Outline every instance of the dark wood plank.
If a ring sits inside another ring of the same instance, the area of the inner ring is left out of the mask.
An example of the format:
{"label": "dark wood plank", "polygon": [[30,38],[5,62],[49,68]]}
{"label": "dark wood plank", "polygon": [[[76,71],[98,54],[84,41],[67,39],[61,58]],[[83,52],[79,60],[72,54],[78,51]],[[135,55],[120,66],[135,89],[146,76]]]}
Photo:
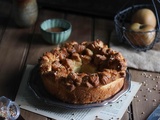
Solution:
{"label": "dark wood plank", "polygon": [[91,17],[83,16],[72,14],[67,14],[66,20],[67,19],[72,25],[72,31],[71,35],[69,39],[69,41],[73,41],[74,40],[78,42],[87,41],[91,41],[92,39],[93,19]]}
{"label": "dark wood plank", "polygon": [[113,32],[114,26],[114,22],[106,19],[99,19],[95,18],[94,34],[94,40],[99,39],[103,41],[107,44],[108,44],[110,37],[112,30]]}
{"label": "dark wood plank", "polygon": [[38,114],[37,114],[30,112],[29,112],[25,110],[21,109],[21,116],[17,119],[20,120],[47,120],[49,119],[45,117]]}
{"label": "dark wood plank", "polygon": [[[1,15],[2,19],[1,20],[1,28],[3,32],[2,36],[1,34],[0,47],[0,52],[1,56],[0,63],[0,96],[4,95],[5,96],[11,98],[9,99],[14,99],[18,88],[21,77],[22,71],[23,66],[22,66],[24,59],[25,53],[27,46],[27,40],[26,35],[33,30],[31,28],[23,29],[17,28],[17,26],[15,25],[11,15],[10,15],[12,12],[12,6],[11,2],[5,1],[1,2],[0,7],[0,11],[4,11],[3,12]],[[5,12],[4,10],[5,8]]]}
{"label": "dark wood plank", "polygon": [[160,74],[158,73],[149,72],[136,70],[130,70],[130,72],[132,76],[132,80],[142,83],[142,85],[137,94],[134,98],[132,102],[133,116],[134,120],[146,120],[147,118],[152,112],[160,103],[160,91],[159,93],[160,87]]}
{"label": "dark wood plank", "polygon": [[8,97],[14,98],[16,93],[17,88],[19,85],[24,64],[26,52],[28,48],[27,45],[28,42],[27,41],[26,34],[30,34],[29,33],[31,29],[15,29],[10,28],[6,30],[4,34],[3,39],[1,42],[1,49],[0,53],[2,57],[3,56],[0,60],[0,69],[1,73],[0,78],[3,86],[0,86],[0,91],[1,95],[4,95]]}
{"label": "dark wood plank", "polygon": [[125,113],[121,119],[122,120],[130,120],[129,114],[128,111],[126,112]]}
{"label": "dark wood plank", "polygon": [[8,0],[4,1],[0,0],[0,42],[2,40],[3,36],[3,34],[7,25],[9,21],[10,18],[11,20],[11,8],[12,10],[11,2]]}

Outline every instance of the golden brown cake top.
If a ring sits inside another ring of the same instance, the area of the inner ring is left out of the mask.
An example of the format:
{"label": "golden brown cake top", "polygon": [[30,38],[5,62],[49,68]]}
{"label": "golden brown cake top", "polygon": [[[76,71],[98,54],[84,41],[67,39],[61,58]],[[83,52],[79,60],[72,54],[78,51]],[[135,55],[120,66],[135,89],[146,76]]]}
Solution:
{"label": "golden brown cake top", "polygon": [[75,42],[77,41],[68,42],[61,46],[54,49],[49,52],[44,53],[44,54],[40,59],[39,61],[40,65],[40,71],[41,75],[48,75],[53,77],[56,82],[56,80],[59,82],[65,85],[67,89],[71,91],[75,89],[77,85],[78,86],[81,86],[89,88],[107,84],[117,78],[125,77],[126,76],[126,72],[127,66],[126,61],[122,54],[118,52],[113,50],[110,48],[100,40],[96,40],[92,42],[88,42],[86,41],[81,43]]}

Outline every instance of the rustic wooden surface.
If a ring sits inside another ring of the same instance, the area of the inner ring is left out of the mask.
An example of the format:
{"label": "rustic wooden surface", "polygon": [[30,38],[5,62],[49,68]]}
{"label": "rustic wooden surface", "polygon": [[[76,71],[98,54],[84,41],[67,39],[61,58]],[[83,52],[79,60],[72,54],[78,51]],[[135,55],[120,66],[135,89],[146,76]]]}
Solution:
{"label": "rustic wooden surface", "polygon": [[[102,39],[104,42],[108,43],[111,34],[114,29],[114,24],[113,20],[109,20],[102,18],[94,17],[78,14],[78,15],[71,13],[46,9],[42,8],[39,8],[39,16],[37,21],[35,25],[29,28],[20,28],[15,25],[13,18],[12,2],[9,0],[0,0],[0,60],[0,96],[5,96],[13,100],[14,100],[18,90],[20,84],[24,69],[27,64],[33,64],[33,65],[37,64],[39,57],[46,51],[48,51],[55,46],[49,44],[44,41],[40,33],[40,27],[41,22],[49,18],[61,18],[66,19],[71,22],[73,26],[72,33],[69,40],[75,40],[79,41],[88,40]],[[145,120],[151,113],[160,103],[160,73],[148,72],[140,70],[129,69],[132,76],[133,81],[141,82],[142,85],[136,96],[134,98],[131,104],[126,111],[122,119],[123,120]],[[18,120],[51,120],[51,119],[25,110],[21,110],[21,114]]]}

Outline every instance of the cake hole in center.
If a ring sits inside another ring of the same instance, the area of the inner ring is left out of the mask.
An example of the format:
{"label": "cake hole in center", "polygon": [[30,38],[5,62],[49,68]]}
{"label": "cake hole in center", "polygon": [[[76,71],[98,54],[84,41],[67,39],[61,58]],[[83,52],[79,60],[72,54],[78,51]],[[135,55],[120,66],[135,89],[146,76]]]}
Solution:
{"label": "cake hole in center", "polygon": [[88,73],[86,74],[91,73],[95,73],[97,70],[95,66],[91,64],[82,64],[79,69],[79,70],[75,72],[84,73]]}

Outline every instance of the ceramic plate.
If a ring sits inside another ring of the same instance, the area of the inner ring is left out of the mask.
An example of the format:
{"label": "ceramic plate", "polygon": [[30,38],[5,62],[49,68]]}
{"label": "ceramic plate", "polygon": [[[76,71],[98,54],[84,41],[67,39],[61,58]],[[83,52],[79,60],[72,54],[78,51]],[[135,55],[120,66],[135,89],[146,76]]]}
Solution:
{"label": "ceramic plate", "polygon": [[112,97],[101,102],[88,104],[81,105],[75,104],[66,103],[55,98],[50,95],[49,94],[45,89],[43,85],[39,75],[38,74],[37,66],[32,70],[30,78],[28,82],[28,84],[30,88],[37,98],[42,101],[46,103],[47,104],[55,106],[58,106],[68,108],[85,108],[98,107],[106,105],[112,103],[116,101],[127,92],[128,92],[131,86],[131,77],[129,72],[128,71],[126,72],[127,74],[123,88],[115,95]]}

